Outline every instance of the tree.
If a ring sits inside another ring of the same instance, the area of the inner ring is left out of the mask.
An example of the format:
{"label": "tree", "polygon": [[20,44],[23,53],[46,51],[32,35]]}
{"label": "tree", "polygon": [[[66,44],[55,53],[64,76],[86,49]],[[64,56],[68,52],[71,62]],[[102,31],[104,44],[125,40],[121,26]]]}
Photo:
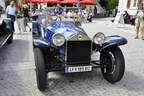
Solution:
{"label": "tree", "polygon": [[118,0],[109,0],[109,2],[107,2],[106,6],[106,10],[109,11],[113,9],[117,6],[118,6]]}
{"label": "tree", "polygon": [[105,0],[100,0],[99,2],[102,7],[105,7],[107,3],[107,1]]}

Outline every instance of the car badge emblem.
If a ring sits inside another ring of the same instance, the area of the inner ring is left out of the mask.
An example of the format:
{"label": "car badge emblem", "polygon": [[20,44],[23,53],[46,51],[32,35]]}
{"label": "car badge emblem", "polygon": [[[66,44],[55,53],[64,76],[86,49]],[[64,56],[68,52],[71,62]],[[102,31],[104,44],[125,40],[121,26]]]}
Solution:
{"label": "car badge emblem", "polygon": [[82,35],[78,35],[78,40],[81,40],[82,39]]}

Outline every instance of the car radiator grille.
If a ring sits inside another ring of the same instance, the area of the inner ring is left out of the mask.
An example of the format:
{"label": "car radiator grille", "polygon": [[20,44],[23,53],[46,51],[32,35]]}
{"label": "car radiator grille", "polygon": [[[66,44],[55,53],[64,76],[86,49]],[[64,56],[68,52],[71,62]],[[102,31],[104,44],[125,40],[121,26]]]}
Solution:
{"label": "car radiator grille", "polygon": [[90,64],[91,56],[91,48],[92,50],[91,45],[91,41],[90,40],[88,41],[67,41],[67,51],[65,52],[67,52],[66,56],[67,60],[65,61],[67,61],[67,65],[76,65],[80,64],[85,65],[86,64]]}

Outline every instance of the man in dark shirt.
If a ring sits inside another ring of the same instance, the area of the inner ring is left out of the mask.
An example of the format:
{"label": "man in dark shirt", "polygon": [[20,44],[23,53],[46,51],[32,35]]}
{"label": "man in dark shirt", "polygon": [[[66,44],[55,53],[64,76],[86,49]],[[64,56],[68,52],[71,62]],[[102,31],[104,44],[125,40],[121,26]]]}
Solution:
{"label": "man in dark shirt", "polygon": [[126,10],[124,14],[123,17],[124,15],[124,20],[125,24],[129,23],[130,21],[130,16]]}

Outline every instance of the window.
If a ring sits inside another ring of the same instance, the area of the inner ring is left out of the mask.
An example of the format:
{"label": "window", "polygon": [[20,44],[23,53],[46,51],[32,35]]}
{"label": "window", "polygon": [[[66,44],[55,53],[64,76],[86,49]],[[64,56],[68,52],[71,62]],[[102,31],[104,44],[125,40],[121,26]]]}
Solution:
{"label": "window", "polygon": [[131,0],[130,4],[130,8],[137,8],[137,6],[138,0]]}
{"label": "window", "polygon": [[137,0],[134,0],[133,5],[133,7],[136,7],[137,5]]}

